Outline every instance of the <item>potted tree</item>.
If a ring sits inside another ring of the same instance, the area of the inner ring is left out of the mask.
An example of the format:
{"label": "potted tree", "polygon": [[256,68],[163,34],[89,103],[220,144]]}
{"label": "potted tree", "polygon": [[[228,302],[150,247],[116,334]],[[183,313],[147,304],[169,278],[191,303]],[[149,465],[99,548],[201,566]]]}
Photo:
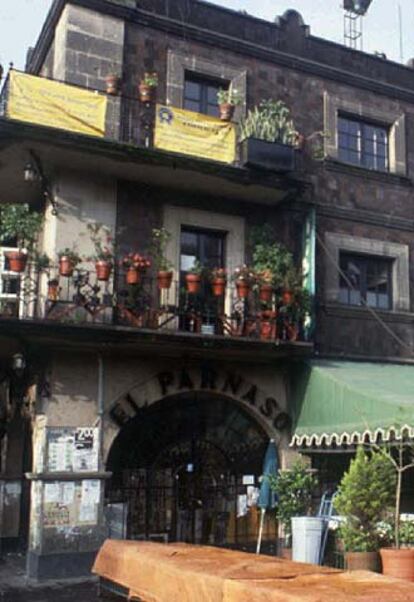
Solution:
{"label": "potted tree", "polygon": [[334,504],[337,511],[344,519],[340,527],[340,536],[344,546],[346,566],[350,570],[369,570],[377,572],[381,569],[378,551],[380,546],[380,533],[378,525],[394,501],[393,497],[396,478],[389,462],[385,460],[382,454],[374,450],[367,454],[360,445],[352,462],[349,468],[342,478]]}
{"label": "potted tree", "polygon": [[400,513],[401,505],[402,479],[405,472],[414,468],[414,445],[403,437],[396,441],[391,448],[376,446],[375,447],[389,464],[394,472],[395,478],[394,500],[395,504],[393,510],[394,522],[393,520],[394,547],[381,548],[380,552],[382,563],[383,573],[392,577],[401,578],[414,581],[414,549],[410,531],[407,528],[401,521]]}
{"label": "potted tree", "polygon": [[154,102],[156,94],[156,90],[158,85],[158,76],[156,72],[145,72],[143,79],[140,82],[138,88],[139,94],[139,98],[142,103],[150,103]]}
{"label": "potted tree", "polygon": [[233,88],[232,84],[231,82],[227,90],[220,88],[217,93],[217,97],[219,109],[220,119],[224,121],[230,122],[232,120],[236,106],[241,103],[241,96],[238,91]]}
{"label": "potted tree", "polygon": [[75,250],[70,248],[66,248],[58,252],[59,264],[59,272],[61,276],[67,277],[71,277],[77,265],[81,262],[81,258]]}
{"label": "potted tree", "polygon": [[43,221],[43,216],[38,212],[31,210],[28,204],[4,204],[0,206],[0,240],[3,242],[12,241],[16,241],[17,251],[6,251],[5,255],[9,263],[9,269],[14,272],[21,273],[25,270],[27,263],[28,257],[34,250]]}
{"label": "potted tree", "polygon": [[258,277],[259,295],[260,301],[266,302],[270,302],[273,296],[274,290],[280,288],[287,273],[294,267],[292,254],[287,250],[285,246],[279,243],[274,240],[274,233],[271,227],[265,225],[264,227],[254,228],[250,236],[253,247],[252,258],[253,256],[253,268]]}
{"label": "potted tree", "polygon": [[172,265],[166,256],[166,250],[168,242],[172,235],[164,228],[153,228],[152,232],[151,255],[152,261],[157,271],[157,280],[159,289],[167,289],[171,288],[173,273],[171,269]]}
{"label": "potted tree", "polygon": [[98,281],[108,281],[110,277],[113,268],[114,254],[113,240],[110,228],[100,223],[96,223],[87,225],[91,240],[94,246],[95,252],[94,256],[87,259],[90,261],[94,261]]}
{"label": "potted tree", "polygon": [[226,284],[226,270],[223,268],[214,268],[211,272],[211,284],[213,295],[217,297],[223,296],[225,292]]}
{"label": "potted tree", "polygon": [[135,285],[141,282],[142,275],[146,269],[151,267],[151,261],[138,253],[131,252],[122,258],[121,262],[121,266],[126,270],[125,277],[126,283],[131,285]]}
{"label": "potted tree", "polygon": [[282,555],[287,558],[291,558],[292,552],[291,548],[292,542],[292,518],[309,515],[312,509],[312,498],[317,486],[318,482],[316,475],[306,465],[303,461],[299,460],[293,466],[290,470],[279,470],[277,476],[269,476],[271,488],[274,490],[277,496],[276,517],[283,528],[284,542],[282,551]]}
{"label": "potted tree", "polygon": [[204,268],[200,262],[196,260],[193,265],[188,271],[188,272],[185,276],[186,287],[188,292],[192,294],[196,294],[200,291],[202,275],[204,270]]}
{"label": "potted tree", "polygon": [[252,287],[256,280],[256,276],[254,272],[251,268],[246,265],[244,265],[235,269],[233,276],[233,279],[235,282],[237,294],[238,298],[246,299],[251,291]]}
{"label": "potted tree", "polygon": [[246,117],[241,120],[239,127],[239,137],[241,145],[241,151],[242,163],[246,166],[281,172],[288,172],[295,169],[295,147],[298,141],[298,134],[290,117],[290,111],[283,102],[269,99],[263,101],[253,109],[249,111]]}

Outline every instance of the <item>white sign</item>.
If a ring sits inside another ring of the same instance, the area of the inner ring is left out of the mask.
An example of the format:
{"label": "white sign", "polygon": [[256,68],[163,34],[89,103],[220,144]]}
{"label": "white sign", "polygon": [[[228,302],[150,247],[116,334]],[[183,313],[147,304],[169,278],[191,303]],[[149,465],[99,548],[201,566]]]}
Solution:
{"label": "white sign", "polygon": [[45,503],[61,503],[61,489],[59,483],[46,483],[44,490],[44,499]]}
{"label": "white sign", "polygon": [[243,485],[254,485],[255,483],[255,476],[253,475],[243,475],[242,482]]}
{"label": "white sign", "polygon": [[93,504],[98,504],[100,500],[100,480],[83,480],[82,484],[81,503],[86,505]]}
{"label": "white sign", "polygon": [[63,504],[68,505],[72,504],[74,500],[75,492],[75,483],[73,482],[67,482],[62,484],[62,498]]}
{"label": "white sign", "polygon": [[81,427],[76,429],[74,447],[73,470],[76,472],[93,472],[98,470],[98,429],[90,427]]}

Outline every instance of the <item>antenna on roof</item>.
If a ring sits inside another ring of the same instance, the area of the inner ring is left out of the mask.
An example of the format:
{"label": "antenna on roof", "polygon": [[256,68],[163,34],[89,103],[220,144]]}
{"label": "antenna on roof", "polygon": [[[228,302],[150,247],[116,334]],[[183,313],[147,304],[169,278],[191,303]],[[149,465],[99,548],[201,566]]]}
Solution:
{"label": "antenna on roof", "polygon": [[362,50],[363,44],[363,30],[362,26],[363,22],[363,18],[367,12],[372,1],[373,0],[343,0],[344,16],[344,41],[345,45],[353,49]]}

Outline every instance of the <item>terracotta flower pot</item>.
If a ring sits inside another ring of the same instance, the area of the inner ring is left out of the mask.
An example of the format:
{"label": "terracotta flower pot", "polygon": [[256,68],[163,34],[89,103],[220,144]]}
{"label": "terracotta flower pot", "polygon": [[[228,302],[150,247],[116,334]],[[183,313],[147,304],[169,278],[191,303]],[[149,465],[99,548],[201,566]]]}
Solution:
{"label": "terracotta flower pot", "polygon": [[154,102],[156,94],[156,90],[155,86],[149,86],[149,85],[142,82],[138,85],[139,97],[140,102],[145,103],[150,103]]}
{"label": "terracotta flower pot", "polygon": [[62,256],[59,260],[59,272],[61,276],[67,277],[71,277],[73,274],[74,269],[74,265],[70,257],[66,256]]}
{"label": "terracotta flower pot", "polygon": [[98,281],[108,281],[110,277],[112,269],[112,263],[109,262],[104,260],[100,260],[95,263],[95,267]]}
{"label": "terracotta flower pot", "polygon": [[10,251],[5,253],[5,257],[8,259],[10,271],[21,273],[25,270],[27,263],[28,257],[27,253],[25,253],[18,251]]}
{"label": "terracotta flower pot", "polygon": [[250,292],[251,288],[251,287],[250,283],[245,280],[241,279],[236,281],[236,286],[237,294],[239,298],[247,298]]}
{"label": "terracotta flower pot", "polygon": [[195,294],[199,292],[201,284],[201,276],[198,274],[192,274],[190,273],[185,276],[187,291],[192,294]]}
{"label": "terracotta flower pot", "polygon": [[106,93],[109,95],[117,95],[119,92],[120,83],[120,79],[118,75],[114,74],[108,74],[105,79],[106,85]]}
{"label": "terracotta flower pot", "polygon": [[158,288],[161,289],[169,289],[171,286],[172,282],[173,272],[171,271],[159,271],[157,275]]}
{"label": "terracotta flower pot", "polygon": [[48,285],[47,296],[48,300],[54,302],[58,300],[59,294],[59,282],[57,279],[53,279],[48,281]]}
{"label": "terracotta flower pot", "polygon": [[276,311],[265,311],[261,312],[260,323],[260,338],[263,340],[271,340],[276,338]]}
{"label": "terracotta flower pot", "polygon": [[380,572],[381,568],[380,561],[380,557],[378,552],[345,552],[345,561],[347,570],[366,570],[374,572]]}
{"label": "terracotta flower pot", "polygon": [[223,296],[225,292],[226,283],[226,279],[224,278],[216,278],[211,281],[212,291],[214,296]]}
{"label": "terracotta flower pot", "polygon": [[235,105],[230,103],[221,103],[223,104],[219,104],[219,109],[220,119],[224,121],[231,121],[233,117],[235,109]]}
{"label": "terracotta flower pot", "polygon": [[289,290],[283,290],[282,295],[282,303],[285,305],[290,305],[293,301],[293,292]]}
{"label": "terracotta flower pot", "polygon": [[137,268],[132,266],[127,269],[125,276],[126,282],[126,283],[132,285],[140,284],[139,283],[141,279],[141,271]]}
{"label": "terracotta flower pot", "polygon": [[273,290],[273,286],[270,284],[263,284],[260,286],[259,293],[259,297],[260,301],[266,302],[270,302],[272,300]]}
{"label": "terracotta flower pot", "polygon": [[382,570],[383,574],[392,577],[403,579],[414,582],[414,548],[404,548],[400,549],[392,548],[382,548],[380,552],[382,563]]}

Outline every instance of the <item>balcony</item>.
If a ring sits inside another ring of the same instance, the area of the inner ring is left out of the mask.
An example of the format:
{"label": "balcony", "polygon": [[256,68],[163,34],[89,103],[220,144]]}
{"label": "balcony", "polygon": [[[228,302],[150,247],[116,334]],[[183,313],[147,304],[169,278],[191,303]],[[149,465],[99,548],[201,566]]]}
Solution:
{"label": "balcony", "polygon": [[[134,181],[184,192],[218,196],[234,200],[274,205],[291,198],[299,199],[311,188],[301,171],[282,172],[252,168],[240,162],[241,151],[234,137],[229,137],[222,154],[201,152],[193,144],[185,148],[177,143],[179,136],[170,136],[169,141],[156,134],[162,126],[156,107],[170,111],[176,109],[138,101],[138,96],[113,95],[13,71],[9,73],[0,95],[0,151],[2,167],[0,186],[8,189],[10,202],[18,202],[23,195],[29,200],[19,178],[30,151],[34,151],[44,167],[46,177],[51,180],[54,174],[69,165],[76,170],[94,172],[123,180]],[[20,89],[20,80],[13,80],[14,74],[27,78]],[[216,118],[211,126],[223,127],[223,122]],[[191,118],[197,119],[198,113],[187,112]],[[295,156],[300,158],[300,152],[295,150]],[[58,102],[61,94],[64,100]],[[65,110],[61,110],[63,101]]]}
{"label": "balcony", "polygon": [[191,293],[180,282],[172,281],[169,288],[160,288],[159,279],[141,274],[139,283],[127,284],[123,273],[115,274],[116,288],[112,279],[108,281],[98,281],[94,270],[76,269],[71,276],[60,276],[56,266],[35,273],[33,266],[28,266],[24,274],[17,274],[7,269],[2,272],[2,287],[0,291],[0,322],[4,331],[9,323],[14,329],[18,324],[42,326],[47,326],[46,332],[51,334],[54,324],[62,332],[83,332],[94,345],[93,331],[98,342],[99,333],[121,332],[123,336],[140,335],[155,342],[154,335],[176,343],[184,341],[191,347],[191,341],[213,342],[222,348],[234,341],[238,346],[251,342],[279,349],[296,349],[300,353],[309,351],[313,346],[303,326],[303,317],[297,304],[286,305],[272,291],[265,301],[261,300],[262,293],[252,287],[244,297],[235,284],[228,282],[222,290],[214,292],[211,285],[205,281],[199,292]]}

